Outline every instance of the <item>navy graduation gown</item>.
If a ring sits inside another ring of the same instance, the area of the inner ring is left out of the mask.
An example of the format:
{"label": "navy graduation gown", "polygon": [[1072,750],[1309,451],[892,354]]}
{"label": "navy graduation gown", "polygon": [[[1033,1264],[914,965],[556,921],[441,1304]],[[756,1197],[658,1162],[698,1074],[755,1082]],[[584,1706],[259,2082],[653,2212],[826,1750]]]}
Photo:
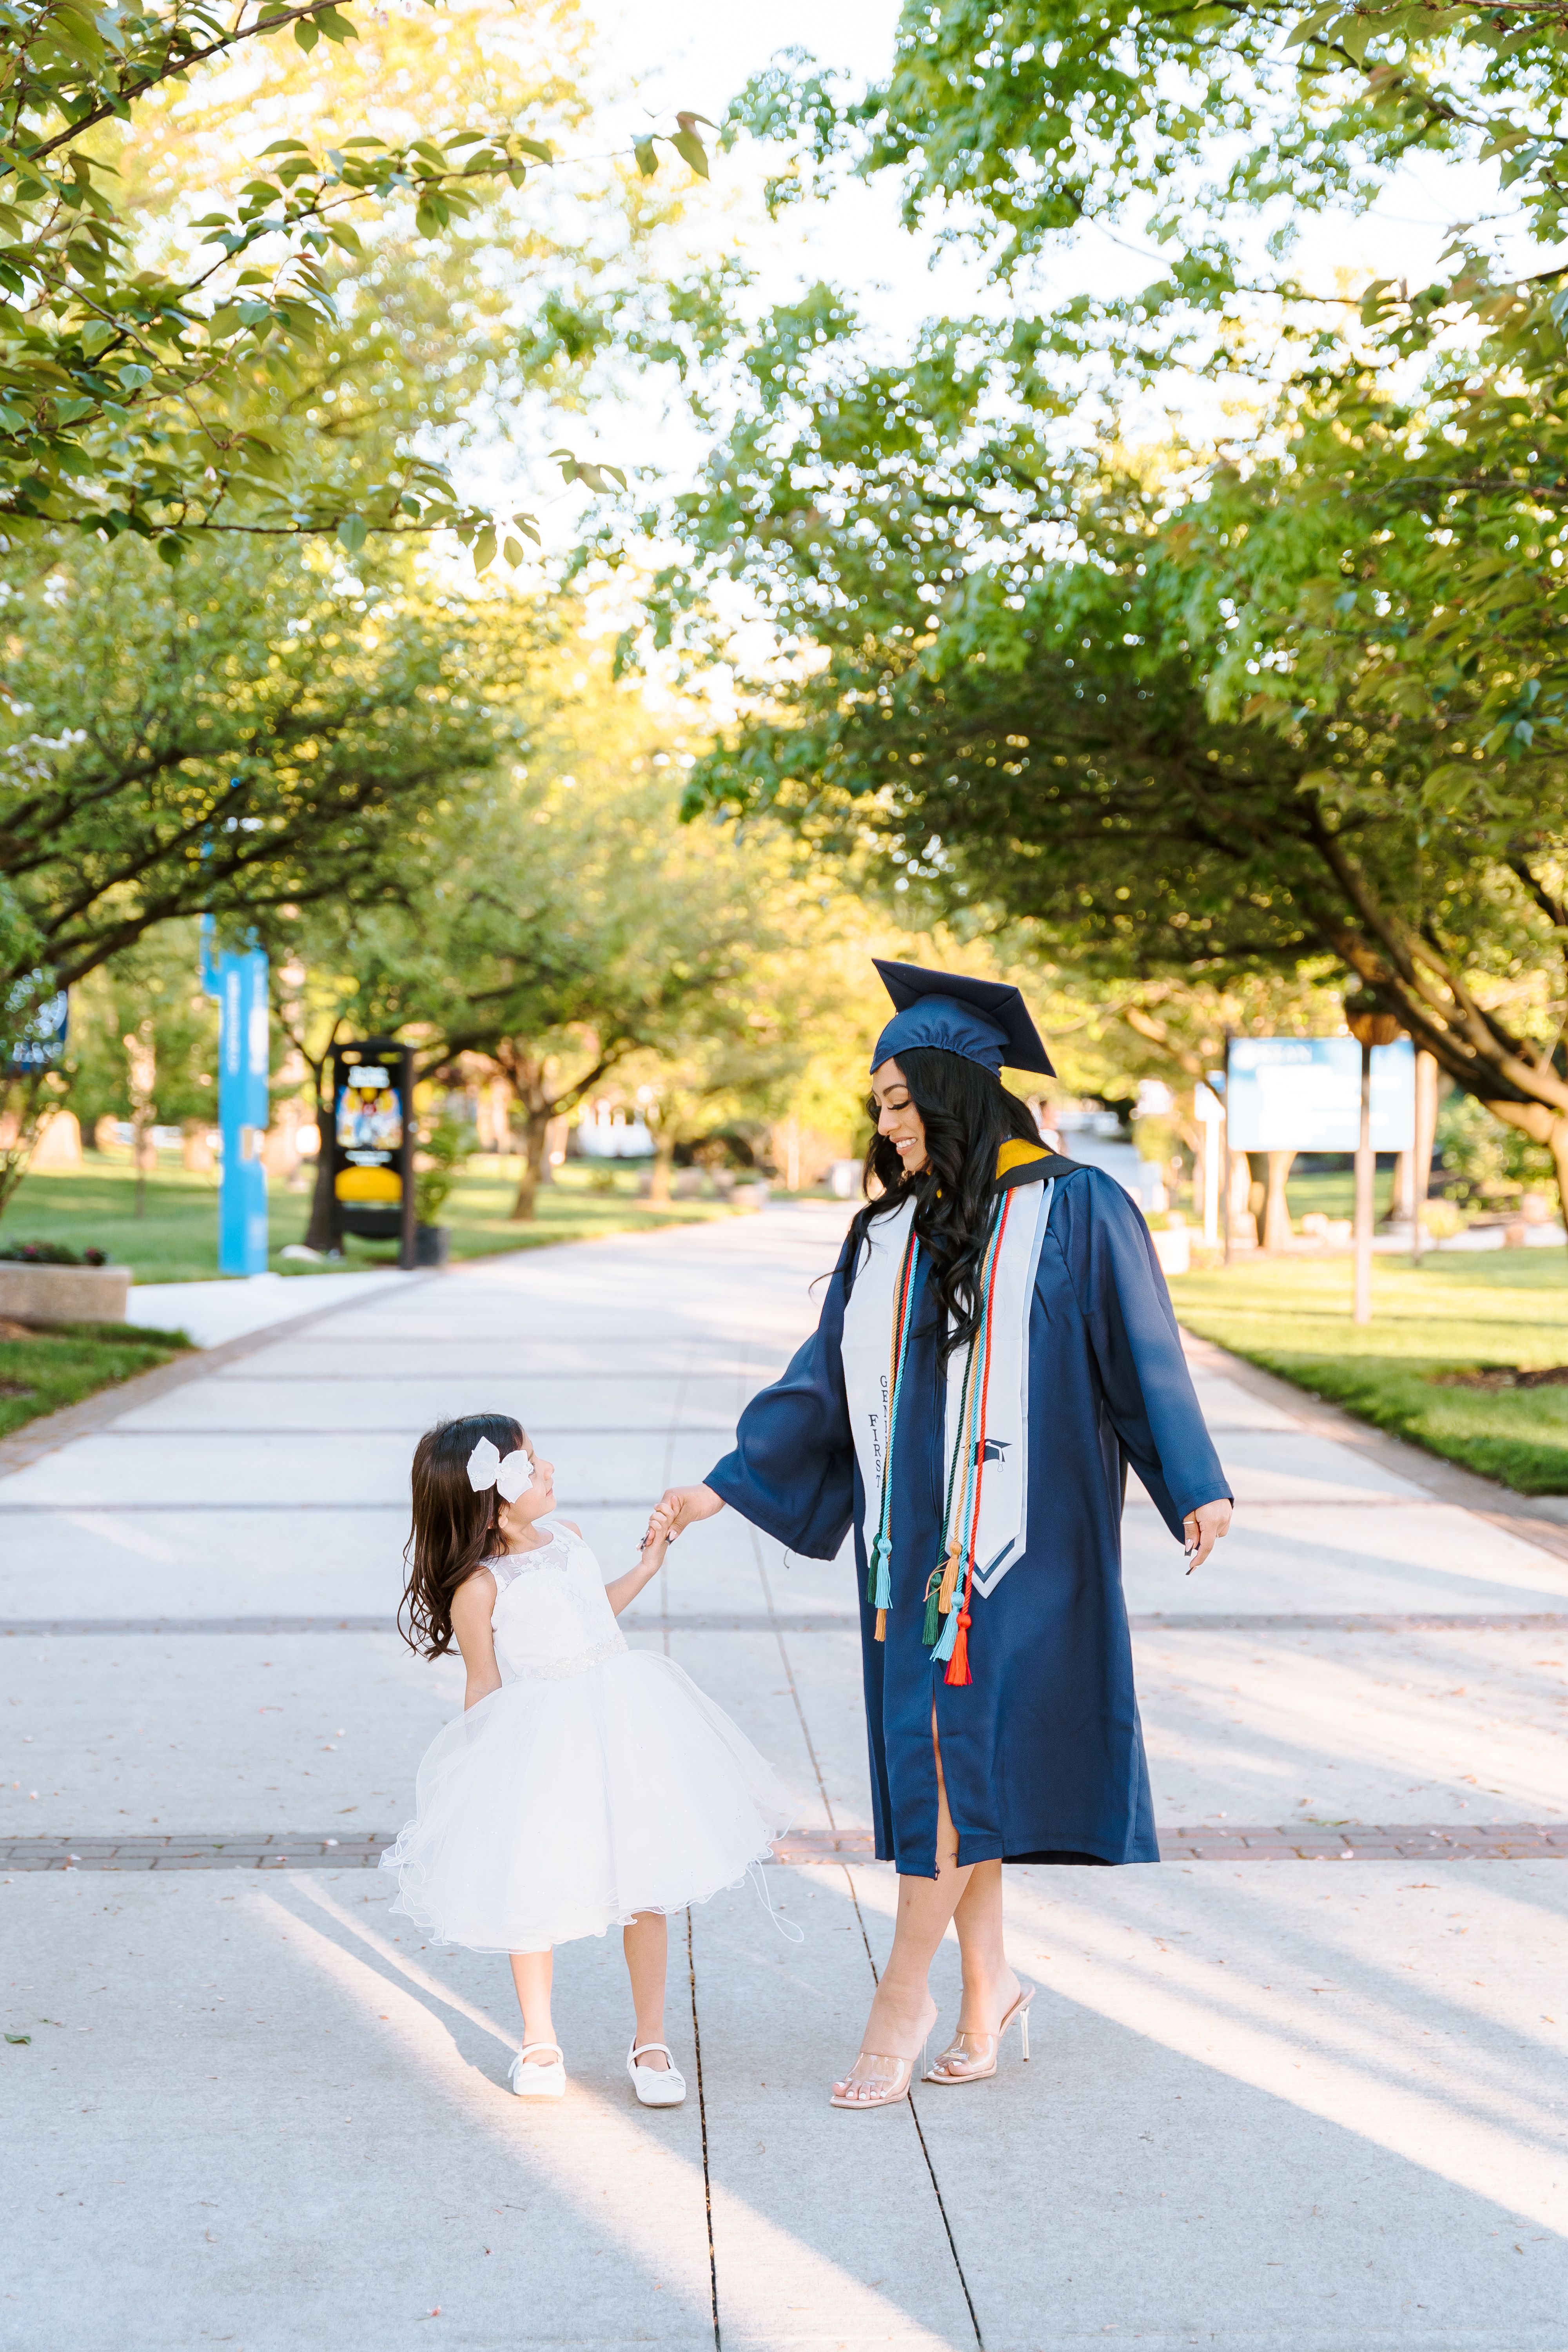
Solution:
{"label": "navy graduation gown", "polygon": [[934,1876],[937,1806],[932,1701],[959,1861],[1138,1863],[1159,1860],[1121,1575],[1121,1522],[1127,1464],[1131,1461],[1178,1542],[1186,1513],[1230,1493],[1199,1409],[1148,1228],[1122,1188],[1104,1171],[1047,1154],[1010,1170],[1003,1183],[1058,1179],[1029,1315],[1029,1507],[1026,1548],[987,1597],[972,1601],[969,1685],[949,1686],[922,1642],[926,1580],[940,1554],[944,1479],[943,1394],[936,1316],[921,1263],[892,1465],[892,1600],[880,1644],[865,1595],[864,1493],[849,1428],[841,1352],[847,1244],[831,1278],[817,1328],[778,1380],[746,1406],[732,1450],[705,1482],[746,1518],[804,1556],[830,1560],[854,1527],[877,1854],[906,1874]]}

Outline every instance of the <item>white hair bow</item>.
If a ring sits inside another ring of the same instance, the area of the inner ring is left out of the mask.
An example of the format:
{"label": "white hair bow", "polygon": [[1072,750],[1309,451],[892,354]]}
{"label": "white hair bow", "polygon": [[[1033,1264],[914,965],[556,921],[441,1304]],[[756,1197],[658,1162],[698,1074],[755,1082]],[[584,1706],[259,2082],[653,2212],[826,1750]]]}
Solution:
{"label": "white hair bow", "polygon": [[468,1460],[467,1467],[470,1486],[478,1493],[495,1487],[504,1501],[511,1504],[534,1482],[535,1464],[525,1449],[518,1448],[502,1458],[494,1444],[488,1437],[478,1440]]}

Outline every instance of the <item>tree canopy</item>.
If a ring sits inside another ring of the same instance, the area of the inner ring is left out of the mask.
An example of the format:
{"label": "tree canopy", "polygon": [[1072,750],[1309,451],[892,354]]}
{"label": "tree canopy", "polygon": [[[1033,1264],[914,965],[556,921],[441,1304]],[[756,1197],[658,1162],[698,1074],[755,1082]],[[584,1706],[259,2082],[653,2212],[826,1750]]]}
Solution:
{"label": "tree canopy", "polygon": [[500,690],[525,651],[514,621],[504,652],[483,604],[445,594],[412,578],[399,559],[352,573],[304,553],[250,545],[213,546],[173,573],[135,541],[107,548],[82,541],[71,560],[11,580],[5,611],[11,643],[7,699],[0,714],[0,983],[15,1003],[35,971],[44,991],[70,985],[163,921],[204,910],[245,927],[273,907],[384,894],[400,856],[412,856],[441,798],[496,762],[509,741]]}
{"label": "tree canopy", "polygon": [[[485,567],[496,551],[498,528],[531,531],[525,515],[497,516],[458,495],[441,454],[412,430],[393,434],[374,473],[345,479],[301,392],[327,400],[356,274],[370,265],[361,231],[386,219],[434,245],[491,206],[494,229],[512,243],[515,226],[499,200],[543,180],[563,160],[549,130],[552,100],[581,117],[557,77],[521,74],[485,56],[473,21],[451,20],[451,38],[474,49],[473,69],[442,97],[447,117],[401,139],[353,121],[317,143],[290,134],[223,153],[216,191],[201,184],[212,161],[187,118],[189,93],[205,94],[238,55],[289,38],[306,53],[358,37],[352,0],[246,1],[228,10],[197,0],[127,7],[75,0],[10,0],[0,11],[5,54],[0,71],[0,527],[73,525],[110,536],[133,531],[174,561],[198,533],[336,534],[352,554],[370,533],[452,529]],[[694,171],[708,170],[696,117],[683,114],[627,146],[625,167],[636,177],[658,172],[661,145]],[[137,137],[185,149],[173,188],[141,186]],[[598,468],[562,453],[567,476],[604,486]]]}

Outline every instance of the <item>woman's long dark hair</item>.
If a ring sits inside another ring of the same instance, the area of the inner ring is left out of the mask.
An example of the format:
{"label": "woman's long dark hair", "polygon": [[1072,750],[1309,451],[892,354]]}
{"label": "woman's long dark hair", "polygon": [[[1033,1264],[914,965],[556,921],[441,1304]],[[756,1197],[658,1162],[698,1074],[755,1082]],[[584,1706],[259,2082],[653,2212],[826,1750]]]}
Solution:
{"label": "woman's long dark hair", "polygon": [[449,1653],[453,1638],[451,1603],[462,1582],[497,1549],[499,1497],[495,1486],[477,1493],[470,1485],[466,1464],[477,1442],[488,1437],[502,1457],[527,1443],[521,1426],[507,1415],[476,1414],[437,1423],[418,1440],[411,1470],[412,1528],[404,1557],[407,1579],[396,1622],[408,1646],[431,1658]]}
{"label": "woman's long dark hair", "polygon": [[[994,1074],[963,1055],[931,1046],[903,1051],[895,1057],[924,1126],[927,1165],[909,1176],[893,1145],[875,1131],[864,1162],[867,1191],[875,1178],[882,1192],[858,1213],[851,1224],[847,1287],[851,1288],[863,1242],[873,1220],[898,1208],[912,1193],[915,1200],[915,1227],[932,1270],[935,1296],[943,1318],[942,1360],[972,1339],[978,1324],[980,1267],[991,1228],[998,1148],[1011,1137],[1040,1145],[1039,1128],[1026,1105],[1005,1090]],[[875,1123],[879,1108],[872,1097],[867,1108]]]}

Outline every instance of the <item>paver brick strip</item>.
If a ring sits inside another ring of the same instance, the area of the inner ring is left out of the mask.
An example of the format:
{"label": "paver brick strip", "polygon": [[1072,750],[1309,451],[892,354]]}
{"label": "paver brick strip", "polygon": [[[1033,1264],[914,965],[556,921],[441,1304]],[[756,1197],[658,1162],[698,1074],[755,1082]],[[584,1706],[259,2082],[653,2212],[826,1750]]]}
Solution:
{"label": "paver brick strip", "polygon": [[[1303,1612],[1249,1614],[1192,1612],[1131,1615],[1129,1622],[1134,1631],[1407,1633],[1420,1631],[1519,1630],[1547,1633],[1568,1629],[1568,1612],[1412,1613],[1394,1615]],[[394,1616],[367,1614],[117,1618],[0,1621],[0,1638],[20,1639],[106,1634],[158,1636],[177,1634],[392,1633],[397,1630]],[[622,1620],[626,1631],[639,1633],[812,1633],[856,1631],[858,1616],[844,1612],[794,1615],[761,1611],[715,1613],[629,1613]]]}
{"label": "paver brick strip", "polygon": [[[1568,1859],[1568,1824],[1346,1824],[1332,1829],[1298,1825],[1163,1828],[1158,1832],[1163,1862],[1263,1861]],[[397,1832],[385,1831],[337,1838],[300,1833],[238,1833],[222,1840],[197,1836],[42,1837],[0,1842],[0,1872],[63,1870],[331,1869],[374,1868]],[[786,1865],[873,1861],[875,1840],[868,1830],[802,1831],[773,1842],[773,1859]]]}
{"label": "paver brick strip", "polygon": [[[377,1512],[407,1517],[408,1504],[379,1494],[361,1496],[291,1499],[231,1495],[199,1500],[120,1500],[94,1499],[0,1501],[0,1516],[100,1516],[153,1515],[338,1511]],[[1352,1495],[1325,1495],[1310,1497],[1313,1510],[1436,1510],[1449,1507],[1436,1496],[1358,1493]],[[588,1510],[646,1511],[648,1496],[644,1493],[625,1496],[574,1496],[574,1507]],[[1153,1508],[1148,1502],[1131,1496],[1127,1508],[1134,1510]],[[1263,1500],[1255,1508],[1278,1508],[1289,1498],[1279,1498],[1272,1505]]]}

